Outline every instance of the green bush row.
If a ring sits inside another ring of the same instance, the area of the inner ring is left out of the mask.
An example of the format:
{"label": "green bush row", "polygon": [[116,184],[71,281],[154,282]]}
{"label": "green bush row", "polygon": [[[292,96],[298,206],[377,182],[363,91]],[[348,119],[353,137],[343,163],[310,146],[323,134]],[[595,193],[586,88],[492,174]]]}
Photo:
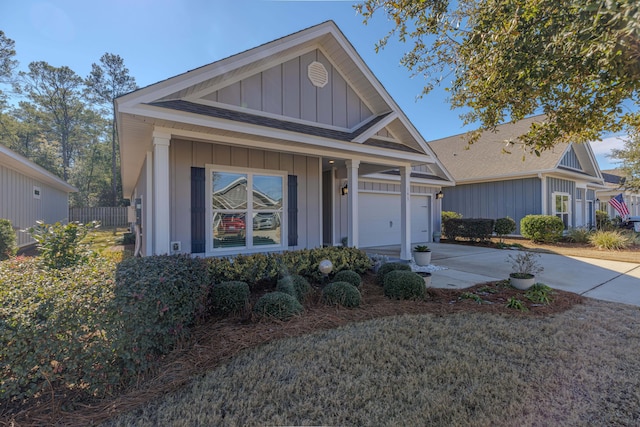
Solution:
{"label": "green bush row", "polygon": [[304,277],[310,282],[321,282],[323,277],[317,268],[321,260],[328,259],[333,263],[333,273],[345,270],[353,270],[360,275],[364,273],[371,267],[371,262],[366,253],[355,248],[345,247],[328,247],[278,253],[240,255],[232,259],[224,258],[207,258],[209,272],[214,282],[237,280],[247,282],[252,289],[263,286],[274,286],[279,278],[289,275],[299,275]]}
{"label": "green bush row", "polygon": [[494,219],[456,218],[451,218],[443,223],[444,233],[448,239],[456,240],[456,239],[461,238],[473,241],[482,241],[490,239],[494,230]]}

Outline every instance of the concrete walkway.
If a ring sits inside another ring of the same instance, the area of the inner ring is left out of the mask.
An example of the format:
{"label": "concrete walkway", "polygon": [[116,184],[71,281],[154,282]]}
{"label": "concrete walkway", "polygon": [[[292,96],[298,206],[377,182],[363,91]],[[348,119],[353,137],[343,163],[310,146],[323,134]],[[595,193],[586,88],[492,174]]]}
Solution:
{"label": "concrete walkway", "polygon": [[[564,290],[597,299],[640,306],[640,252],[637,263],[622,262],[551,254],[540,254],[539,262],[545,270],[537,276],[539,282],[544,283],[553,288]],[[507,279],[511,271],[511,265],[507,262],[509,254],[516,254],[516,250],[502,250],[455,244],[429,243],[432,253],[432,264],[447,268],[432,273],[432,286],[443,288],[464,288],[483,282]],[[399,258],[400,246],[385,246],[381,247],[363,248],[367,253],[385,255],[391,258]]]}

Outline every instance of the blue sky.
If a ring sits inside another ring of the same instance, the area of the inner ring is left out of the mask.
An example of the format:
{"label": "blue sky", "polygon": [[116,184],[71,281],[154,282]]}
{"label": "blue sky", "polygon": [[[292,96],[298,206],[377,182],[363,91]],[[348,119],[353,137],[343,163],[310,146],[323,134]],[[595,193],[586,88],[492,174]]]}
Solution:
{"label": "blue sky", "polygon": [[[43,60],[55,66],[68,66],[81,76],[86,76],[94,63],[106,52],[120,55],[140,86],[145,86],[257,46],[327,20],[334,20],[373,72],[427,141],[465,132],[457,110],[451,110],[446,100],[446,93],[439,88],[424,98],[417,99],[424,84],[422,76],[414,77],[398,63],[402,55],[410,46],[394,41],[381,52],[375,54],[374,45],[392,27],[383,15],[378,15],[366,27],[353,8],[354,1],[201,0],[1,0],[0,5],[0,29],[15,42],[20,69],[25,70],[30,62]],[[602,169],[612,168],[606,155],[612,147],[621,144],[612,139],[592,144]]]}

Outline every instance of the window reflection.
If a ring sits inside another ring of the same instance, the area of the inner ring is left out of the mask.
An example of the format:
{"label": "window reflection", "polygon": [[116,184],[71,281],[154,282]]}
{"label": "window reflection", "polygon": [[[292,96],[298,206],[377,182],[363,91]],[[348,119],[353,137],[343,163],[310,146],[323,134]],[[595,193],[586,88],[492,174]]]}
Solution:
{"label": "window reflection", "polygon": [[214,248],[235,247],[241,247],[246,246],[246,214],[242,213],[223,213],[215,212],[213,218]]}
{"label": "window reflection", "polygon": [[217,210],[228,209],[247,209],[247,175],[243,174],[220,172],[212,172],[213,194],[213,209]]}

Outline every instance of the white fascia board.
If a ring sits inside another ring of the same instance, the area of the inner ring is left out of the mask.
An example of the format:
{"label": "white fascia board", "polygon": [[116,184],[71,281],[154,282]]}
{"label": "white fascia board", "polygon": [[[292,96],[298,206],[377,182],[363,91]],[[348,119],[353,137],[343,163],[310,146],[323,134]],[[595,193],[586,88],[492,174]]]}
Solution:
{"label": "white fascia board", "polygon": [[559,170],[555,169],[556,170],[544,171],[542,172],[546,174],[547,172],[548,176],[555,177],[561,179],[569,179],[587,181],[594,181],[598,184],[604,184],[604,180],[595,176],[591,175],[585,175],[584,173],[574,172],[570,170],[563,169]]}
{"label": "white fascia board", "polygon": [[[319,137],[314,137],[289,131],[267,128],[262,126],[211,117],[204,117],[196,114],[172,110],[168,111],[163,108],[148,106],[140,106],[131,110],[125,109],[124,112],[136,115],[142,115],[147,117],[221,130],[249,134],[269,138],[279,139],[321,147],[320,155],[325,156],[328,150],[335,150],[353,153],[357,155],[378,156],[399,161],[409,162],[413,164],[432,163],[433,159],[425,155],[357,144]],[[170,133],[176,134],[177,129],[167,128]],[[211,135],[206,139],[212,139]],[[216,135],[213,139],[218,138]]]}
{"label": "white fascia board", "polygon": [[12,169],[27,176],[38,180],[60,190],[67,192],[77,192],[77,189],[45,169],[17,153],[2,145],[0,145],[0,163],[4,164],[10,169]]}
{"label": "white fascia board", "polygon": [[398,118],[398,114],[396,112],[392,112],[377,123],[355,138],[351,141],[353,142],[362,144],[393,121]]}

